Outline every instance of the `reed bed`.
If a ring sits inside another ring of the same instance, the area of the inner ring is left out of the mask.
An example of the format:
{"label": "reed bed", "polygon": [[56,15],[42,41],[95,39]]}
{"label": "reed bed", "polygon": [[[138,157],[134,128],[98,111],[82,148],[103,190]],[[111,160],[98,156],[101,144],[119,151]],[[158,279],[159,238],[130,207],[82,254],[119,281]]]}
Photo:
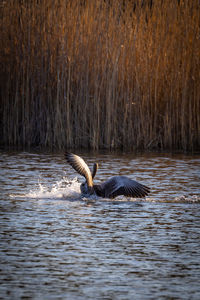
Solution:
{"label": "reed bed", "polygon": [[128,151],[136,149],[145,150],[172,150],[195,151],[200,149],[200,5],[198,0],[161,1],[159,0],[149,1],[95,0],[81,1],[77,0],[71,1],[60,0],[26,1],[4,0],[1,4],[1,38],[2,42],[1,61],[0,136],[0,145],[28,148],[33,147],[48,147],[52,149],[81,148],[98,150],[103,149],[122,149]]}

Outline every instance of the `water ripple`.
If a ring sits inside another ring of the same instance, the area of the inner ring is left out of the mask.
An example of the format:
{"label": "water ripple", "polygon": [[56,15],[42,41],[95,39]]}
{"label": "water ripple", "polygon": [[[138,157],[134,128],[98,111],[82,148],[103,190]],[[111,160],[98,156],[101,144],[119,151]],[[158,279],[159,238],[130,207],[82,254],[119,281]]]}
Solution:
{"label": "water ripple", "polygon": [[97,182],[115,174],[124,174],[151,186],[152,192],[146,200],[120,197],[115,200],[95,198],[81,198],[79,190],[81,179],[65,162],[62,155],[23,153],[1,153],[0,158],[1,169],[0,215],[0,261],[0,294],[3,299],[31,298],[36,299],[200,299],[200,220],[199,172],[200,160],[198,156],[137,155],[120,156],[114,155],[84,156],[92,166],[93,161],[100,161],[100,169],[97,175]]}

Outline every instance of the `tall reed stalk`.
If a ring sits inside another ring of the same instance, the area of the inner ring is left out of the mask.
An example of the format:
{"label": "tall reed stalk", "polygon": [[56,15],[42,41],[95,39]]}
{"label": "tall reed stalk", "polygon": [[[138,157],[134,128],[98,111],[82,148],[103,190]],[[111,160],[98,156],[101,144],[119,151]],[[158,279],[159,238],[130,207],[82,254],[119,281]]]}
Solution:
{"label": "tall reed stalk", "polygon": [[147,1],[98,0],[94,1],[37,0],[27,1],[4,0],[1,4],[1,38],[2,42],[1,61],[0,135],[0,144],[4,146],[30,147],[36,146],[60,149],[68,148],[117,149],[131,150],[136,149],[154,149],[195,151],[200,149],[200,5],[198,0],[161,1],[154,0],[150,6]]}

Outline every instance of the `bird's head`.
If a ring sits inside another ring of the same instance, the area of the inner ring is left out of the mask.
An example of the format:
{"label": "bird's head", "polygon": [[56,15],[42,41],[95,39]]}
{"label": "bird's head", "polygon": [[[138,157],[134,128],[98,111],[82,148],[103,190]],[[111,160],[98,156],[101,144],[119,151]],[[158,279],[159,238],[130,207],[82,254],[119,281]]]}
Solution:
{"label": "bird's head", "polygon": [[93,187],[88,187],[88,185],[86,181],[85,182],[81,184],[80,189],[81,189],[81,193],[84,195],[90,195],[94,193],[94,191]]}

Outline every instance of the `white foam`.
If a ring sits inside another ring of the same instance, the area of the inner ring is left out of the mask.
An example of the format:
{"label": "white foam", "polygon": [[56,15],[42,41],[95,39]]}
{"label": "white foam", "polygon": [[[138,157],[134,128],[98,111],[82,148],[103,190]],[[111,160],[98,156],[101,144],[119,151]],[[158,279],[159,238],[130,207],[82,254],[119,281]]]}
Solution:
{"label": "white foam", "polygon": [[199,203],[200,201],[200,196],[198,195],[194,195],[190,196],[186,195],[180,195],[182,196],[175,197],[174,202],[184,202]]}
{"label": "white foam", "polygon": [[23,195],[10,195],[11,198],[17,198],[15,197],[25,198],[29,198],[46,199],[44,198],[53,199],[63,199],[67,198],[68,199],[70,198],[75,199],[80,197],[81,196],[80,191],[80,184],[77,179],[78,178],[70,179],[66,178],[68,177],[63,177],[61,180],[52,185],[41,183],[41,179],[36,186],[27,193]]}

